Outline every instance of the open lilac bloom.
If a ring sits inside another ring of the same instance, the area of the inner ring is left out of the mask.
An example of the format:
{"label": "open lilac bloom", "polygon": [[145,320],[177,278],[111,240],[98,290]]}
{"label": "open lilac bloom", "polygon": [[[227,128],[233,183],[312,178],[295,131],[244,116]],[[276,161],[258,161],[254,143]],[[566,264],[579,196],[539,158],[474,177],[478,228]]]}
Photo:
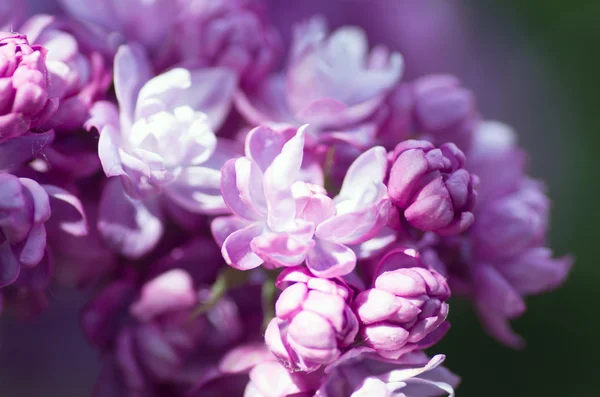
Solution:
{"label": "open lilac bloom", "polygon": [[[229,109],[232,93],[235,86],[235,75],[224,69],[208,69],[190,70],[178,68],[152,78],[149,64],[142,49],[136,46],[122,46],[115,57],[115,86],[120,108],[118,114],[115,106],[107,102],[97,102],[93,111],[94,117],[87,123],[100,129],[99,154],[105,174],[110,177],[119,176],[128,197],[124,202],[124,196],[115,186],[104,192],[113,196],[102,200],[111,205],[99,213],[101,221],[117,208],[136,207],[138,213],[155,213],[157,196],[169,200],[191,212],[204,213],[218,213],[227,211],[219,190],[220,169],[226,160],[234,156],[235,152],[232,145],[226,141],[218,141],[213,132],[220,126]],[[113,246],[124,247],[120,236],[113,233],[114,227],[103,228],[103,233]],[[136,252],[127,254],[136,257],[143,254],[152,247],[153,241],[148,242]],[[150,240],[157,241],[162,232],[155,227],[156,232]],[[140,217],[136,216],[134,222],[143,228]],[[112,225],[115,220],[119,229],[119,218],[108,221]],[[156,222],[160,222],[160,215],[152,215]],[[129,229],[136,226],[124,226]]]}
{"label": "open lilac bloom", "polygon": [[329,364],[339,357],[342,349],[353,343],[358,332],[358,322],[356,317],[348,303],[352,297],[351,289],[339,281],[316,278],[305,268],[291,268],[283,271],[278,277],[276,285],[283,290],[275,306],[276,317],[269,323],[265,335],[265,341],[270,350],[291,370],[314,371],[324,364]]}
{"label": "open lilac bloom", "polygon": [[471,171],[481,175],[481,197],[475,210],[475,222],[467,235],[459,238],[441,239],[437,248],[444,272],[449,277],[451,288],[458,293],[471,297],[485,328],[492,336],[512,347],[523,347],[524,341],[512,331],[509,321],[521,316],[525,310],[524,296],[538,294],[555,288],[564,282],[574,261],[572,257],[553,258],[551,249],[545,247],[549,212],[549,202],[542,184],[527,177],[524,172],[524,153],[517,147],[514,132],[509,128],[497,122],[485,122],[478,127],[469,154],[469,166]]}
{"label": "open lilac bloom", "polygon": [[[81,310],[81,329],[103,362],[91,396],[95,397],[452,397],[460,379],[442,366],[445,355],[424,355],[447,333],[450,294],[470,299],[487,332],[511,348],[524,344],[509,324],[525,311],[525,297],[558,287],[565,279],[574,260],[569,256],[554,258],[548,244],[550,201],[543,183],[525,174],[526,152],[517,146],[515,132],[500,123],[482,121],[474,94],[451,74],[429,74],[445,63],[422,66],[424,60],[449,58],[462,64],[470,46],[451,5],[432,8],[435,2],[307,0],[0,0],[0,71],[0,315],[29,319],[58,303],[35,323],[46,337],[30,340],[26,348],[37,353],[34,365],[44,365],[47,342],[59,334],[69,339],[72,330],[51,318],[64,310]],[[8,348],[9,374],[32,369],[29,352]],[[23,331],[10,320],[1,324],[3,343],[11,343],[10,330]],[[464,49],[446,45],[445,34],[464,39]],[[94,295],[85,305],[69,297],[87,297]],[[329,17],[310,17],[317,7]],[[15,387],[10,375],[4,391]]]}
{"label": "open lilac bloom", "polygon": [[52,215],[52,222],[68,235],[82,236],[88,233],[87,221],[79,200],[69,192],[55,186],[47,185],[42,186],[33,180],[26,178],[19,178],[8,173],[0,172],[0,183],[2,187],[0,195],[0,287],[13,283],[20,277],[22,283],[26,284],[29,276],[26,272],[20,275],[23,269],[29,269],[39,266],[45,268],[44,272],[49,273],[49,259],[47,253],[47,237],[46,224]]}
{"label": "open lilac bloom", "polygon": [[241,336],[242,326],[238,307],[232,299],[226,297],[205,314],[199,316],[192,313],[206,295],[205,283],[213,278],[216,267],[211,265],[208,269],[196,269],[197,258],[201,253],[208,259],[216,258],[212,253],[219,254],[214,244],[198,239],[175,250],[168,256],[154,263],[147,279],[139,281],[135,275],[125,276],[110,283],[100,293],[85,309],[82,315],[82,323],[87,336],[94,345],[108,353],[94,395],[98,397],[119,395],[130,396],[184,396],[210,367],[210,360],[214,360],[235,341]]}
{"label": "open lilac bloom", "polygon": [[328,35],[326,23],[321,17],[314,17],[296,27],[285,74],[271,76],[260,87],[248,94],[239,93],[235,100],[238,109],[252,124],[271,123],[282,123],[295,125],[310,124],[307,144],[311,146],[319,142],[337,140],[351,143],[360,147],[366,147],[373,141],[369,139],[369,129],[357,125],[375,112],[400,77],[402,69],[402,57],[378,46],[369,53],[366,34],[357,27],[343,27]]}
{"label": "open lilac bloom", "polygon": [[425,231],[432,231],[443,235],[458,234],[470,227],[474,219],[472,211],[475,203],[476,193],[474,189],[479,179],[464,169],[466,158],[462,151],[453,144],[444,144],[438,148],[426,141],[408,140],[397,145],[393,154],[388,186],[390,197],[394,203],[402,212],[409,224],[418,229]]}
{"label": "open lilac bloom", "polygon": [[438,341],[445,333],[448,327],[445,321],[448,314],[448,306],[447,301],[450,295],[450,290],[445,279],[438,272],[427,268],[413,250],[392,250],[384,256],[378,265],[374,276],[373,287],[360,293],[354,301],[357,315],[363,325],[361,329],[365,342],[383,356],[391,358],[397,358],[409,351],[428,347]]}
{"label": "open lilac bloom", "polygon": [[[173,35],[173,45],[176,59],[182,61],[184,65],[199,67],[226,67],[236,71],[243,88],[250,88],[259,85],[277,65],[282,51],[281,40],[278,33],[269,22],[266,10],[261,3],[254,0],[201,0],[184,2],[179,22],[176,26]],[[172,54],[169,57],[172,62]]]}
{"label": "open lilac bloom", "polygon": [[224,166],[221,188],[226,203],[235,215],[227,218],[218,218],[213,222],[212,229],[217,241],[221,241],[223,255],[228,264],[238,269],[246,270],[259,266],[264,262],[275,267],[300,265],[304,260],[313,273],[322,277],[335,277],[350,273],[356,264],[355,254],[346,244],[357,244],[372,237],[385,225],[390,204],[383,181],[387,162],[384,149],[379,147],[371,149],[358,158],[350,168],[340,194],[332,200],[321,187],[295,181],[302,162],[306,126],[299,129],[294,137],[286,142],[281,134],[264,126],[252,130],[246,140],[246,157],[228,161]]}
{"label": "open lilac bloom", "polygon": [[25,134],[31,129],[40,127],[55,113],[58,106],[58,99],[49,83],[49,74],[46,66],[47,50],[39,45],[30,45],[27,39],[24,35],[8,32],[0,32],[0,93],[2,97],[0,108],[0,143]]}
{"label": "open lilac bloom", "polygon": [[101,46],[95,44],[96,39],[82,27],[64,19],[60,19],[52,15],[40,14],[31,18],[21,26],[20,31],[27,36],[30,43],[42,46],[48,50],[46,60],[49,76],[49,84],[52,88],[53,92],[61,101],[57,112],[48,125],[58,131],[71,131],[81,128],[89,116],[90,108],[95,101],[102,98],[112,82],[110,70],[102,53],[94,48]]}
{"label": "open lilac bloom", "polygon": [[398,360],[384,360],[367,349],[358,348],[347,353],[336,362],[328,367],[326,377],[321,387],[314,396],[319,397],[368,397],[372,396],[391,397],[419,397],[454,396],[454,387],[458,385],[460,379],[441,365],[445,358],[442,354],[429,359],[422,353],[411,353],[403,356]]}
{"label": "open lilac bloom", "polygon": [[0,198],[0,251],[0,262],[2,278],[0,286],[4,286],[15,281],[19,274],[21,267],[33,267],[39,264],[46,255],[46,230],[44,224],[50,217],[51,213],[48,195],[44,189],[35,181],[25,178],[18,178],[8,173],[0,173],[0,185],[2,186]]}

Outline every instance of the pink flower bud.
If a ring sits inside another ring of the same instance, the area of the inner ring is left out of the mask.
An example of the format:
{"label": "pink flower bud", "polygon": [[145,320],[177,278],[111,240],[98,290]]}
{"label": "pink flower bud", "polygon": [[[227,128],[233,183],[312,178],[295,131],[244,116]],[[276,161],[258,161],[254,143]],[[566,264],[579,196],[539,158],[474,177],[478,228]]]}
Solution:
{"label": "pink flower bud", "polygon": [[363,325],[362,334],[366,344],[372,347],[384,356],[395,358],[408,351],[429,346],[438,341],[447,329],[448,325],[445,321],[448,314],[448,306],[447,301],[450,295],[450,290],[444,277],[435,271],[427,268],[413,250],[407,249],[390,251],[381,261],[376,271],[372,288],[360,293],[354,301],[357,316]]}

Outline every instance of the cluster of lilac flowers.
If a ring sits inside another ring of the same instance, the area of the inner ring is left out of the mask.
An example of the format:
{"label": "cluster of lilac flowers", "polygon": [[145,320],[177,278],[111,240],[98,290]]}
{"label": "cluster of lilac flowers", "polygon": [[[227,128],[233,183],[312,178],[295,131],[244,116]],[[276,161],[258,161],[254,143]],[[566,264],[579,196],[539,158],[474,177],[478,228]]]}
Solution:
{"label": "cluster of lilac flowers", "polygon": [[102,353],[103,369],[93,394],[97,397],[180,396],[184,395],[266,397],[452,396],[460,379],[442,366],[443,354],[429,358],[424,352],[446,335],[450,293],[470,299],[488,333],[511,348],[524,345],[509,323],[525,311],[524,297],[558,287],[569,273],[572,257],[554,258],[546,243],[550,205],[542,183],[525,174],[526,157],[510,127],[481,118],[473,94],[451,75],[434,75],[403,81],[404,58],[387,47],[370,44],[360,27],[346,26],[330,31],[323,17],[316,16],[293,27],[292,41],[286,48],[264,5],[257,0],[62,0],[63,15],[28,15],[21,1],[3,1],[0,10],[0,114],[0,302],[3,315],[34,316],[49,305],[47,290],[54,284],[98,289],[80,317],[88,341]]}

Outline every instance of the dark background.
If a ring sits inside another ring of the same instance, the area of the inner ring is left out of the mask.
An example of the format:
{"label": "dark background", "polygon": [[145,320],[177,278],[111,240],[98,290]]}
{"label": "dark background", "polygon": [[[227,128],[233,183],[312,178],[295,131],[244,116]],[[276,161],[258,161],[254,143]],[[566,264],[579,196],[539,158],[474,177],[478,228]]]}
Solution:
{"label": "dark background", "polygon": [[[401,51],[405,57],[407,79],[433,72],[452,72],[477,93],[480,108],[486,118],[504,121],[518,130],[521,144],[531,153],[530,168],[532,174],[546,181],[553,204],[550,244],[557,254],[573,253],[576,257],[574,270],[564,287],[554,292],[528,299],[528,312],[513,325],[529,344],[523,351],[513,351],[498,344],[483,332],[469,306],[459,301],[453,302],[450,318],[453,326],[449,334],[433,351],[447,355],[447,366],[464,378],[457,395],[464,397],[531,397],[598,396],[598,344],[600,307],[595,299],[600,288],[600,266],[596,258],[600,226],[598,162],[600,113],[598,103],[600,61],[597,55],[600,39],[600,2],[592,0],[505,0],[501,1],[471,0],[270,0],[275,20],[286,34],[292,21],[319,12],[327,14],[333,24],[357,24],[367,28],[372,43],[382,42]],[[0,318],[0,392],[1,397],[86,397],[98,372],[98,357],[87,346],[78,329],[78,310],[86,296],[54,288],[51,292],[51,309],[37,320],[26,324],[4,317]],[[36,0],[37,6],[47,10],[53,7],[48,1]]]}

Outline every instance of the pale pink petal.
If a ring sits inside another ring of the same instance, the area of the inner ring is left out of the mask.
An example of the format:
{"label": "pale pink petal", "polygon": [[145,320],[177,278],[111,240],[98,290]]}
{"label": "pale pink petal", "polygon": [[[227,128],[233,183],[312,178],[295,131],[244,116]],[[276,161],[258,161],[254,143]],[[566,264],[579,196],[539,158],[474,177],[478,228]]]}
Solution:
{"label": "pale pink petal", "polygon": [[313,274],[319,277],[328,278],[343,276],[353,271],[356,265],[356,257],[353,251],[344,245],[334,242],[317,240],[315,246],[308,254],[306,258],[306,264]]}
{"label": "pale pink petal", "polygon": [[229,265],[239,270],[249,270],[260,266],[264,261],[251,250],[251,243],[254,238],[260,236],[263,232],[264,225],[255,223],[232,233],[224,240],[221,251],[224,259]]}

